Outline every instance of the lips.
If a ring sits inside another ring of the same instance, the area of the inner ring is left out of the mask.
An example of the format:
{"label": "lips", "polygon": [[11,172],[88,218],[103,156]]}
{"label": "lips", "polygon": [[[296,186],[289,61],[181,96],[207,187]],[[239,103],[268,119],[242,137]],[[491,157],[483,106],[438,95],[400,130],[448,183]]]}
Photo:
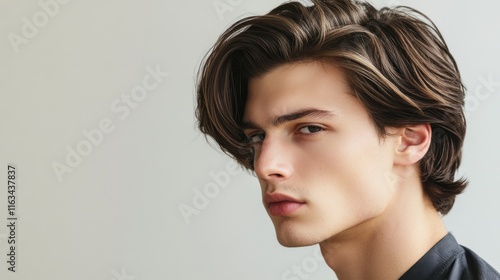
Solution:
{"label": "lips", "polygon": [[270,215],[275,216],[288,216],[292,214],[302,206],[306,203],[304,202],[289,196],[283,194],[277,193],[267,193],[264,197],[264,203],[269,212]]}

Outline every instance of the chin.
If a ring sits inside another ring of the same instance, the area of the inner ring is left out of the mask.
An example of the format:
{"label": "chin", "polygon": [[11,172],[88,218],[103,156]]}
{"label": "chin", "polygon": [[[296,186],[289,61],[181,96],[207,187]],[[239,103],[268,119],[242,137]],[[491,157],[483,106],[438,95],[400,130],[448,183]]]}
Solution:
{"label": "chin", "polygon": [[278,241],[282,246],[290,248],[299,247],[311,246],[317,244],[317,242],[310,243],[310,242],[299,241],[286,239],[285,240],[283,239],[278,238]]}
{"label": "chin", "polygon": [[292,238],[289,236],[278,236],[278,241],[282,246],[287,247],[300,247],[311,246],[319,243],[319,242],[308,240],[307,240],[303,238]]}
{"label": "chin", "polygon": [[317,244],[321,241],[314,237],[309,233],[295,230],[280,228],[276,228],[276,234],[278,241],[282,246],[287,247],[300,247],[309,246]]}

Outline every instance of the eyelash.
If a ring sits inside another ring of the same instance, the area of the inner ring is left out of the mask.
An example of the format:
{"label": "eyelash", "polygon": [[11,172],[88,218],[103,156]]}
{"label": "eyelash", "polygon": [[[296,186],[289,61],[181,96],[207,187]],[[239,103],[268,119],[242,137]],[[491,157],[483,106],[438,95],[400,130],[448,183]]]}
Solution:
{"label": "eyelash", "polygon": [[[265,138],[265,134],[262,132],[257,132],[259,133],[254,133],[248,136],[247,139],[247,143],[251,144],[255,144],[259,143]],[[258,140],[260,141],[255,141],[252,139],[256,137],[260,137],[262,138]]]}
{"label": "eyelash", "polygon": [[[320,132],[324,130],[324,128],[320,126],[316,125],[304,125],[306,126],[301,126],[296,132],[304,135],[312,135]],[[261,142],[265,139],[265,133],[263,132],[259,132],[251,134],[247,137],[247,143],[252,144],[257,144]],[[310,128],[308,129],[315,128],[312,130],[317,130],[306,133],[302,132],[301,131],[306,128]],[[258,140],[252,140],[256,137],[260,137],[259,138]]]}
{"label": "eyelash", "polygon": [[298,130],[300,131],[305,128],[312,128],[317,129],[317,131],[313,131],[308,133],[303,133],[306,134],[314,134],[324,130],[321,126],[315,125],[307,125],[302,127]]}

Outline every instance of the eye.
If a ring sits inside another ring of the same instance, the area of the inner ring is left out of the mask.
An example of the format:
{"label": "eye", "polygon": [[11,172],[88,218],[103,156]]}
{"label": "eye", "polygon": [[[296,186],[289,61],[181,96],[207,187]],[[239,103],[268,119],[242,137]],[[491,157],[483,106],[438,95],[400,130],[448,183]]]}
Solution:
{"label": "eye", "polygon": [[301,127],[299,130],[300,133],[307,134],[311,134],[319,132],[323,130],[323,128],[319,126],[313,125],[309,125],[307,126]]}
{"label": "eye", "polygon": [[248,136],[248,140],[247,138],[248,143],[253,144],[259,143],[263,141],[265,137],[265,134],[262,132],[258,132],[260,133],[255,133]]}

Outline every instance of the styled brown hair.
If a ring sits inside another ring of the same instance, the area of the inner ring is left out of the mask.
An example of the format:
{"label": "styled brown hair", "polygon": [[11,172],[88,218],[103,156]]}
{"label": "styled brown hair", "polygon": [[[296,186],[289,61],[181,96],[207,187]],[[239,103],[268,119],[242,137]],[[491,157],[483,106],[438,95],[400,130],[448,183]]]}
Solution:
{"label": "styled brown hair", "polygon": [[313,0],[313,6],[305,6],[298,2],[286,2],[265,15],[247,17],[236,22],[220,36],[200,67],[197,89],[197,107],[196,114],[200,131],[214,139],[223,151],[233,157],[246,168],[253,169],[253,156],[240,125],[245,106],[249,78],[260,76],[283,64],[304,61],[318,61],[330,63],[342,69],[354,96],[358,98],[367,110],[381,138],[386,135],[385,127],[402,127],[417,124],[430,123],[433,133],[429,150],[419,163],[424,190],[436,209],[443,214],[447,214],[454,204],[455,196],[463,191],[467,184],[465,179],[454,180],[455,174],[460,164],[466,125],[463,109],[465,92],[456,63],[439,31],[432,21],[423,14],[409,7],[383,8],[379,10],[367,3],[348,0]]}

